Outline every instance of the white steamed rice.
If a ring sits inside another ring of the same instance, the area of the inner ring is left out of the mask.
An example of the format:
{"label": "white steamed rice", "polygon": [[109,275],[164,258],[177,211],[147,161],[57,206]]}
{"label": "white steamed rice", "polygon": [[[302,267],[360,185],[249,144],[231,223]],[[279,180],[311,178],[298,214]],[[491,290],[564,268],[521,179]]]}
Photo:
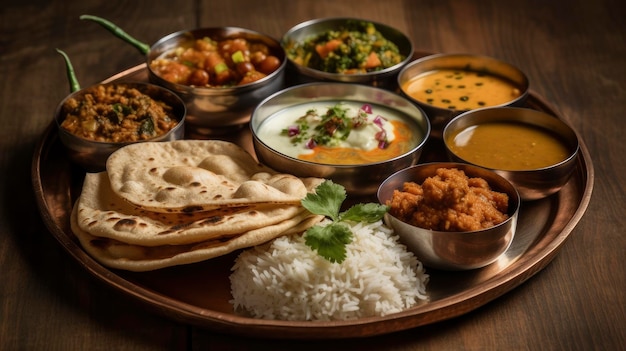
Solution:
{"label": "white steamed rice", "polygon": [[421,263],[398,239],[391,229],[380,221],[370,224],[361,223],[352,224],[353,240],[347,247],[347,258],[340,264],[329,262],[305,245],[303,235],[294,235],[277,238],[270,243],[243,251],[235,261],[230,278],[233,298],[231,302],[239,313],[244,313],[256,318],[284,320],[316,320],[320,321],[343,320],[374,316],[382,316],[404,310],[413,306],[421,300],[427,300],[426,289],[428,278]]}

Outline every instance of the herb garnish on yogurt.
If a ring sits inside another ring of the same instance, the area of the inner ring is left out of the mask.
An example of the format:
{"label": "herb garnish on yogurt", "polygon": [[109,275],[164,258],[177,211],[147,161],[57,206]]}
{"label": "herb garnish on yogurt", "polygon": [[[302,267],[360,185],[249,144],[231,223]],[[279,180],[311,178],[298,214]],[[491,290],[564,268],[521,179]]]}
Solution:
{"label": "herb garnish on yogurt", "polygon": [[[371,105],[365,104],[356,110],[340,102],[321,112],[316,108],[309,109],[291,125],[281,131],[281,135],[288,136],[293,145],[304,145],[308,149],[312,149],[317,146],[334,147],[354,147],[364,149],[370,149],[373,143],[380,149],[387,148],[393,136],[393,125],[383,116],[373,114]],[[362,134],[357,136],[349,137],[354,133]]]}

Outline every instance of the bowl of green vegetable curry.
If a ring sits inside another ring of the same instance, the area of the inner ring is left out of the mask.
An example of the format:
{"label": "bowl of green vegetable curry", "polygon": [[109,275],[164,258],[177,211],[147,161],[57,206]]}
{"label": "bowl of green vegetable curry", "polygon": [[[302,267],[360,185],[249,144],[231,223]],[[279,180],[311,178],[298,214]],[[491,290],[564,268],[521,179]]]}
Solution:
{"label": "bowl of green vegetable curry", "polygon": [[296,83],[304,83],[321,81],[367,84],[380,87],[388,87],[393,85],[400,69],[413,58],[413,46],[411,40],[402,32],[387,25],[362,19],[350,18],[325,18],[309,20],[293,27],[285,33],[281,40],[281,44],[286,52],[290,69],[296,72]]}

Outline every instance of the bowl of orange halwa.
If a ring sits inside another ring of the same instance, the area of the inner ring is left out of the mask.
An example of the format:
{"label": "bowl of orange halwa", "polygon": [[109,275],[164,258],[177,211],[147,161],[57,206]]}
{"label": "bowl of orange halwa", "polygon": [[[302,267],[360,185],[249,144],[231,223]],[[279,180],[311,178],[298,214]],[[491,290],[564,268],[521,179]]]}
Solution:
{"label": "bowl of orange halwa", "polygon": [[508,249],[515,235],[520,204],[520,197],[514,186],[504,178],[492,171],[468,164],[447,162],[421,164],[398,171],[386,179],[380,186],[377,193],[378,201],[390,207],[389,211],[385,216],[385,223],[390,226],[399,237],[401,242],[407,246],[425,266],[436,269],[447,270],[468,270],[484,267],[498,260]]}

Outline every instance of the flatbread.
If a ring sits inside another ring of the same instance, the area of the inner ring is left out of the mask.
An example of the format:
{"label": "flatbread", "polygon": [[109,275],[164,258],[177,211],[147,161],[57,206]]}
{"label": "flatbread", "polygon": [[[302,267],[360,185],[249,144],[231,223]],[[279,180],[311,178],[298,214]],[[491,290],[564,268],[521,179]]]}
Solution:
{"label": "flatbread", "polygon": [[279,173],[259,163],[244,149],[233,143],[215,140],[180,140],[169,142],[149,142],[133,144],[119,149],[110,156],[106,165],[113,191],[120,197],[144,209],[156,212],[185,212],[206,211],[231,206],[257,206],[270,203],[277,204],[299,204],[302,198],[324,180],[317,178],[301,178],[288,174]]}
{"label": "flatbread", "polygon": [[193,244],[183,245],[167,245],[148,247],[124,243],[108,238],[94,236],[81,229],[77,222],[78,206],[74,206],[71,216],[71,228],[83,247],[96,261],[110,268],[139,272],[148,271],[179,265],[189,264],[199,262],[227,254],[237,250],[262,244],[283,235],[300,234],[323,219],[323,217],[305,212],[277,224],[249,231],[223,240],[219,239],[209,240]]}
{"label": "flatbread", "polygon": [[245,207],[228,207],[208,212],[182,213],[158,213],[147,211],[125,201],[112,191],[107,171],[98,173],[86,173],[81,194],[77,202],[77,225],[83,230],[95,236],[108,238],[126,243],[147,246],[186,244],[232,236],[255,229],[276,224],[289,219],[305,211],[303,207],[294,205],[268,205],[251,208]]}

